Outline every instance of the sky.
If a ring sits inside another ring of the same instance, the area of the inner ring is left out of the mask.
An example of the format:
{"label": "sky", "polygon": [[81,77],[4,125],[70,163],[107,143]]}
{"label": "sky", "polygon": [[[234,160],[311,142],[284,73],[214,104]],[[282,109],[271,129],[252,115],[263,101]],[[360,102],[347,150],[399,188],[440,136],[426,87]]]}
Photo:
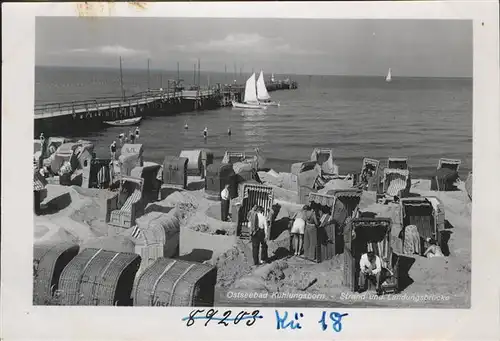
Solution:
{"label": "sky", "polygon": [[278,73],[324,75],[351,75],[374,76],[385,75],[390,67],[393,75],[412,77],[472,77],[472,57],[473,53],[472,22],[463,20],[427,20],[311,19],[229,19],[195,18],[55,17],[37,17],[36,22],[36,65],[56,66],[119,67],[119,57],[123,59],[123,68],[147,68],[148,58],[152,69],[176,70],[178,61],[181,70],[192,70],[199,57],[202,70],[209,71],[234,72],[235,66],[237,71],[248,72],[252,69]]}

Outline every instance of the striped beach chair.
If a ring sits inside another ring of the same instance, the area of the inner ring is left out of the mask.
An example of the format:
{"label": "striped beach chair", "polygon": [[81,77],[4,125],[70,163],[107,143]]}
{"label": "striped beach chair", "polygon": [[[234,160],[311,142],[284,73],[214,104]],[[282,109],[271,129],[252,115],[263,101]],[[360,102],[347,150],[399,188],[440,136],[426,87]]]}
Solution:
{"label": "striped beach chair", "polygon": [[[144,210],[144,203],[142,199],[143,185],[143,179],[123,176],[120,182],[121,185],[120,192],[113,197],[107,200],[107,222],[111,225],[126,228],[132,228],[135,224],[136,218],[143,214]],[[132,192],[126,199],[124,203],[120,207],[119,198],[125,193],[125,183],[128,182],[130,186],[134,187]]]}

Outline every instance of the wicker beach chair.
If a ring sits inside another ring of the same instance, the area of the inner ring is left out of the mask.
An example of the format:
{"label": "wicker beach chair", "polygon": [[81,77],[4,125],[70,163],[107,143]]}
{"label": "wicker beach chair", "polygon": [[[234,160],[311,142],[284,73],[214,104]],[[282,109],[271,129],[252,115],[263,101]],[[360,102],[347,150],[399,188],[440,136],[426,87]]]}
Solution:
{"label": "wicker beach chair", "polygon": [[379,175],[380,161],[375,159],[365,158],[364,157],[359,180],[359,183],[363,185],[366,190],[371,191],[377,191],[378,187],[378,181],[380,180]]}
{"label": "wicker beach chair", "polygon": [[346,219],[353,216],[360,201],[362,191],[358,189],[351,189],[347,190],[331,190],[324,194],[316,193],[309,194],[309,205],[312,207],[328,207],[330,218],[326,226],[318,228],[313,225],[308,225],[304,237],[304,258],[317,262],[321,262],[332,258],[337,254],[341,253],[343,248],[343,240],[337,236],[342,234]]}
{"label": "wicker beach chair", "polygon": [[135,221],[144,211],[144,203],[142,199],[143,185],[144,181],[142,178],[138,178],[126,176],[121,176],[120,183],[120,192],[111,198],[107,199],[107,211],[106,222],[112,225],[125,228],[130,228],[135,225]]}
{"label": "wicker beach chair", "polygon": [[237,162],[241,162],[245,160],[246,158],[245,152],[238,152],[226,151],[223,158],[221,162],[223,164],[232,164]]}
{"label": "wicker beach chair", "polygon": [[389,157],[388,159],[386,168],[393,169],[409,170],[409,161],[408,157]]}
{"label": "wicker beach chair", "polygon": [[411,185],[411,181],[409,169],[385,168],[383,175],[383,193],[391,197],[397,196],[400,197],[404,197],[408,196]]}
{"label": "wicker beach chair", "polygon": [[215,163],[208,166],[207,169],[205,181],[205,194],[209,199],[219,201],[220,199],[220,194],[226,184],[230,184],[230,193],[231,199],[237,198],[238,193],[237,182],[237,178],[233,168],[233,164],[225,164]]}
{"label": "wicker beach chair", "polygon": [[140,275],[133,290],[133,298],[134,306],[213,306],[217,273],[216,267],[204,264],[179,260],[164,258],[158,259]]}
{"label": "wicker beach chair", "polygon": [[[401,225],[405,227],[411,225],[416,226],[419,236],[424,239],[431,238],[435,239],[440,247],[441,246],[442,232],[445,228],[445,213],[444,206],[440,200],[436,197],[416,197],[414,198],[402,198],[400,201],[400,207],[402,220]],[[402,239],[405,240],[404,234],[406,229],[403,229],[403,234]]]}
{"label": "wicker beach chair", "polygon": [[[399,292],[399,258],[394,256],[391,245],[391,238],[392,220],[388,218],[356,218],[354,219],[349,219],[344,230],[344,269],[343,284],[353,291],[358,290],[358,281],[360,268],[359,263],[362,254],[371,251],[381,258],[383,272],[383,276],[381,288],[384,292]],[[393,258],[396,258],[395,262]]]}
{"label": "wicker beach chair", "polygon": [[166,186],[182,189],[185,189],[187,186],[188,168],[188,164],[189,160],[184,157],[166,156],[164,160],[163,167],[163,185]]}
{"label": "wicker beach chair", "polygon": [[60,301],[62,305],[79,305],[130,306],[132,303],[130,299],[135,276],[141,260],[140,256],[134,253],[125,253],[108,251],[101,249],[87,248],[74,258],[71,261],[65,268],[59,281]]}
{"label": "wicker beach chair", "polygon": [[311,161],[315,162],[320,166],[321,170],[321,175],[326,178],[337,176],[339,172],[338,166],[334,163],[334,156],[333,149],[323,148],[315,148],[311,155]]}
{"label": "wicker beach chair", "polygon": [[74,244],[62,242],[52,243],[35,244],[33,262],[34,269],[33,278],[33,305],[51,305],[56,303],[53,297],[58,289],[59,279],[63,270],[70,261],[78,254],[79,246]]}
{"label": "wicker beach chair", "polygon": [[450,169],[454,171],[458,172],[459,168],[461,164],[461,160],[459,159],[453,159],[445,158],[441,158],[438,162],[437,169],[445,168]]}
{"label": "wicker beach chair", "polygon": [[180,153],[179,157],[188,159],[187,170],[187,175],[190,176],[203,176],[202,150],[184,150]]}
{"label": "wicker beach chair", "polygon": [[254,205],[262,206],[265,212],[272,209],[274,198],[273,188],[271,187],[255,183],[244,183],[240,194],[241,204],[238,214],[237,235],[242,239],[249,239],[250,235],[248,229],[248,221],[247,219],[248,213]]}

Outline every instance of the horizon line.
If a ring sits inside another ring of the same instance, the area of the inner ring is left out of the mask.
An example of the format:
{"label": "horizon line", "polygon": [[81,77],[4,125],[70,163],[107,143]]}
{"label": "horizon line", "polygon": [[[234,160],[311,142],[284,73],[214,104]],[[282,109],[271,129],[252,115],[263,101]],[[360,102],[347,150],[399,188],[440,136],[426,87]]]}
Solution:
{"label": "horizon line", "polygon": [[[347,74],[310,73],[276,72],[268,72],[268,74],[272,74],[286,76],[290,75],[305,76],[321,76],[354,77],[385,77],[386,73],[377,75],[371,74],[367,75]],[[111,66],[91,66],[69,65],[50,65],[34,64],[35,68],[39,67],[44,68],[89,69],[98,69],[119,70],[119,67]],[[402,75],[400,76],[396,75],[395,78],[422,78],[445,79],[473,79],[473,76],[422,76]],[[226,72],[218,70],[206,70],[201,69],[200,73],[206,72],[233,75],[233,72]],[[123,71],[129,70],[132,71],[146,71],[149,69],[142,67],[131,67],[127,68],[123,68]],[[176,73],[177,69],[172,70],[155,68],[150,68],[149,71],[159,71]],[[179,69],[179,72],[193,72],[193,69],[185,70],[187,69]],[[242,75],[251,74],[250,70],[242,73]],[[264,69],[258,69],[253,73],[257,73]],[[240,75],[238,72],[236,76]]]}

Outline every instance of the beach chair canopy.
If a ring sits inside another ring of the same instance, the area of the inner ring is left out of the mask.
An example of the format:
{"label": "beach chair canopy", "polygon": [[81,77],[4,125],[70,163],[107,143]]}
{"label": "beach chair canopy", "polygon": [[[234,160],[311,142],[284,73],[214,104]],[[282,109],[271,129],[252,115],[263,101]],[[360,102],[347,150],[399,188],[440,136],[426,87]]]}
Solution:
{"label": "beach chair canopy", "polygon": [[131,293],[135,275],[139,267],[141,257],[134,253],[126,253],[109,251],[102,249],[87,248],[72,259],[64,269],[61,275],[59,283],[59,288],[61,291],[61,305],[100,305],[111,306],[115,305],[124,306],[131,305]]}
{"label": "beach chair canopy", "polygon": [[231,164],[245,160],[246,157],[245,152],[238,152],[226,151],[222,161],[223,164]]}
{"label": "beach chair canopy", "polygon": [[297,175],[300,173],[312,170],[315,170],[318,175],[320,174],[319,168],[316,162],[314,161],[308,161],[304,162],[301,162],[292,164],[291,167],[291,173]]}
{"label": "beach chair canopy", "polygon": [[330,190],[325,193],[309,193],[309,199],[311,203],[315,203],[322,206],[328,206],[333,207],[335,203],[337,198],[347,198],[360,199],[362,194],[362,190],[358,189],[348,189],[344,190]]}
{"label": "beach chair canopy", "polygon": [[400,202],[401,208],[402,226],[415,225],[421,238],[433,238],[439,241],[440,239],[439,230],[444,229],[445,217],[444,207],[441,201],[436,197],[418,197],[414,198],[402,198]]}
{"label": "beach chair canopy", "polygon": [[320,165],[321,171],[327,174],[338,174],[338,169],[337,165],[335,165],[334,161],[333,150],[331,149],[319,148],[315,148],[311,156],[311,160],[317,162],[318,165]]}
{"label": "beach chair canopy", "polygon": [[188,166],[187,164],[188,173],[192,172],[197,173],[201,172],[202,168],[202,151],[200,150],[182,150],[179,156],[183,157],[188,159]]}
{"label": "beach chair canopy", "polygon": [[405,190],[408,186],[408,182],[410,173],[408,169],[403,169],[385,168],[383,178],[384,185],[384,189],[387,194],[391,196],[397,196],[400,192]]}
{"label": "beach chair canopy", "polygon": [[214,152],[208,149],[201,149],[201,155],[202,163],[204,164],[205,168],[209,165],[211,165],[214,161]]}
{"label": "beach chair canopy", "polygon": [[401,169],[403,170],[408,169],[408,158],[406,157],[389,157],[388,160],[387,164],[387,168],[392,169]]}
{"label": "beach chair canopy", "polygon": [[67,143],[61,144],[56,151],[56,156],[67,158],[68,158],[73,154],[75,150],[79,145],[79,144],[71,142],[69,142]]}
{"label": "beach chair canopy", "polygon": [[361,171],[362,172],[366,169],[371,170],[375,173],[377,172],[379,165],[380,161],[375,159],[368,158],[364,158],[363,161],[363,163]]}
{"label": "beach chair canopy", "polygon": [[166,156],[164,160],[163,167],[163,184],[173,184],[185,186],[187,185],[187,173],[188,159],[183,157],[171,156]]}
{"label": "beach chair canopy", "polygon": [[121,150],[121,155],[132,154],[138,154],[136,155],[142,156],[144,150],[143,149],[143,145],[141,144],[124,144]]}
{"label": "beach chair canopy", "polygon": [[446,168],[455,171],[459,172],[458,171],[461,164],[461,160],[457,159],[455,159],[441,158],[438,163],[438,165],[437,169]]}
{"label": "beach chair canopy", "polygon": [[443,167],[436,170],[435,175],[431,182],[431,190],[445,191],[452,190],[456,189],[455,183],[459,180],[459,175],[457,171],[446,167]]}

